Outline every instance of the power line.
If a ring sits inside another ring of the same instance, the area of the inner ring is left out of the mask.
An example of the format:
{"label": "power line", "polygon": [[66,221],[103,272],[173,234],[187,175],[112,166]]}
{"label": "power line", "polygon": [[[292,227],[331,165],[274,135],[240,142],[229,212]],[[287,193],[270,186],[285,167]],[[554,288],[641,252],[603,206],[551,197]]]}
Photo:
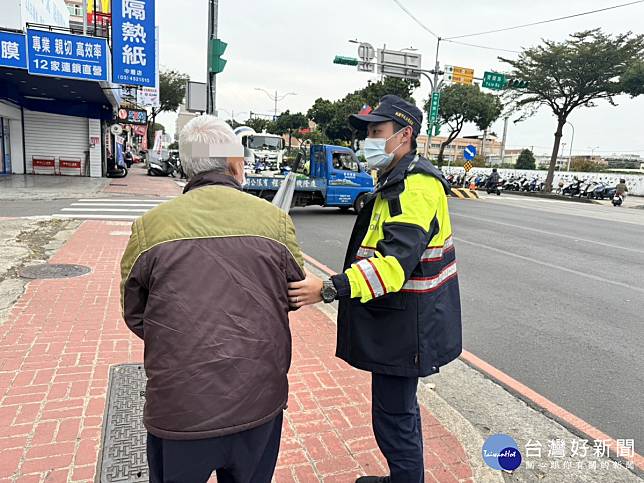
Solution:
{"label": "power line", "polygon": [[411,18],[422,28],[428,32],[436,38],[440,40],[440,37],[425,25],[407,9],[402,4],[399,0],[392,0]]}
{"label": "power line", "polygon": [[[476,36],[513,30],[557,21],[567,19],[578,17],[628,6],[641,3],[644,3],[644,0],[639,0],[613,6],[565,16],[555,18],[516,26],[468,34],[450,37],[443,39],[444,40],[448,40]],[[397,3],[399,1],[393,0]]]}
{"label": "power line", "polygon": [[448,42],[461,45],[472,47],[484,49],[496,51],[500,51],[514,53],[520,53],[522,52],[513,50],[494,47],[485,46],[481,45],[473,44],[457,41],[447,39],[443,39],[444,42]]}

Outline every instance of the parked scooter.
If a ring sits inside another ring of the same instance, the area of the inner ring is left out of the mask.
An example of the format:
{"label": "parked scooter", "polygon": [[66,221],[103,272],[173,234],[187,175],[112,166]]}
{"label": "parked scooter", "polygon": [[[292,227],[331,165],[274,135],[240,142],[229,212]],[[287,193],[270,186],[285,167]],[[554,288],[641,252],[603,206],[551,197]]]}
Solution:
{"label": "parked scooter", "polygon": [[111,178],[123,178],[127,176],[128,172],[127,166],[123,163],[117,166],[117,162],[115,160],[113,155],[109,155],[107,159],[107,168],[106,177]]}
{"label": "parked scooter", "polygon": [[148,175],[153,176],[170,176],[175,177],[175,174],[178,174],[182,177],[186,177],[182,170],[180,166],[180,161],[171,157],[166,160],[155,160],[151,159],[149,162]]}

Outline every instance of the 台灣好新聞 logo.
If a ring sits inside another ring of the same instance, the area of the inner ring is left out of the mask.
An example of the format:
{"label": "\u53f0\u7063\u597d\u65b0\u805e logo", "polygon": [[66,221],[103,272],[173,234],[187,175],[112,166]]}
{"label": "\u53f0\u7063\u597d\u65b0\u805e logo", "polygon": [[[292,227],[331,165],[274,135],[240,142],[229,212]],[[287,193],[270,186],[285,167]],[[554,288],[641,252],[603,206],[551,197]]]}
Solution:
{"label": "\u53f0\u7063\u597d\u65b0\u805e logo", "polygon": [[515,440],[510,436],[503,434],[497,434],[489,437],[485,442],[482,449],[482,455],[485,463],[493,469],[511,471],[516,469],[521,465],[522,457]]}

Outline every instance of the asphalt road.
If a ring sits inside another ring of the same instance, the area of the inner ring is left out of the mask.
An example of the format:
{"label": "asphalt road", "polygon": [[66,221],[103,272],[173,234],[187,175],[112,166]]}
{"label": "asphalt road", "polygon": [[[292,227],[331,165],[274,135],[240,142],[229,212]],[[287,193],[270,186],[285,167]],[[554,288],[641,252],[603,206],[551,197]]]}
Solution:
{"label": "asphalt road", "polygon": [[[450,200],[458,258],[464,321],[464,346],[469,351],[616,439],[634,439],[636,452],[644,441],[644,413],[641,400],[644,393],[644,219],[644,211],[639,210],[525,199],[505,195],[476,201]],[[341,269],[346,244],[356,216],[333,209],[308,208],[291,211],[303,251],[335,270]]]}

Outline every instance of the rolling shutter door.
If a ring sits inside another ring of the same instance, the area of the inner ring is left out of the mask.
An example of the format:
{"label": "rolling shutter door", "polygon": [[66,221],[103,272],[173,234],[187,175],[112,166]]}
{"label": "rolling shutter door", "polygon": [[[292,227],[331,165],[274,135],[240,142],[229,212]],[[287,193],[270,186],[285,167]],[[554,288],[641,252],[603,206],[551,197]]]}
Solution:
{"label": "rolling shutter door", "polygon": [[27,173],[32,173],[32,160],[34,156],[55,157],[57,167],[60,158],[80,159],[84,167],[85,159],[85,152],[89,150],[89,123],[87,118],[30,111],[24,110],[24,119],[25,152],[27,164]]}

